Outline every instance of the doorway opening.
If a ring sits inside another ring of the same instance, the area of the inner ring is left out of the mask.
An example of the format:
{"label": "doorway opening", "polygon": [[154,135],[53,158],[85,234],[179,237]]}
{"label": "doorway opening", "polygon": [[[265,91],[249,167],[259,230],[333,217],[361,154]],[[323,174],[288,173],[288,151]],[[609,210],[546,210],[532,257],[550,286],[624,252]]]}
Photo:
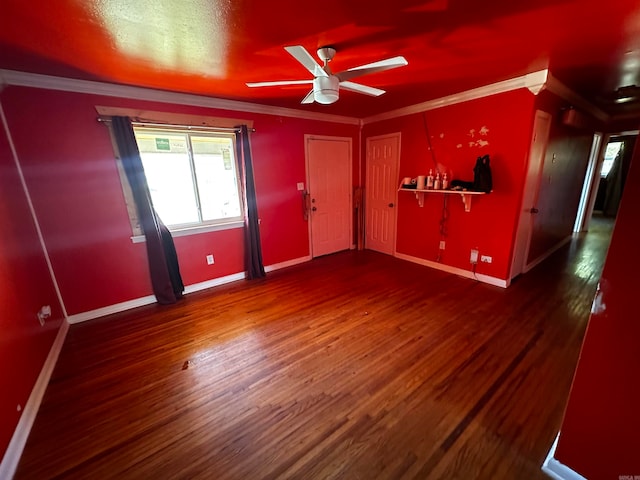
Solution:
{"label": "doorway opening", "polygon": [[[593,218],[607,218],[615,220],[629,169],[639,131],[629,131],[604,136],[602,144],[592,152],[592,157],[589,168],[594,167],[587,175],[573,232],[583,232],[588,231]],[[598,155],[593,155],[596,150]]]}
{"label": "doorway opening", "polygon": [[615,219],[626,179],[636,137],[611,137],[604,150],[604,155],[598,183],[594,205],[593,214],[600,215]]}

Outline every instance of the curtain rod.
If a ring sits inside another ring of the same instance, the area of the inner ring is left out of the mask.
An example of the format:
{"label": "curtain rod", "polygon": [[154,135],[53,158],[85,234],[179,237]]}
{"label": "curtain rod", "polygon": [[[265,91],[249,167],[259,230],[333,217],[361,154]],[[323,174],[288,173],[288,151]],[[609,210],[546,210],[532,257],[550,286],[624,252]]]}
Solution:
{"label": "curtain rod", "polygon": [[[133,121],[132,119],[131,124],[137,126],[146,126],[161,127],[194,130],[208,130],[222,132],[239,132],[240,128],[228,127],[213,127],[209,126],[187,125],[172,124],[149,122]],[[107,124],[112,122],[111,117],[106,117],[98,116],[97,121],[103,123]],[[248,132],[255,132],[255,128],[248,128]]]}

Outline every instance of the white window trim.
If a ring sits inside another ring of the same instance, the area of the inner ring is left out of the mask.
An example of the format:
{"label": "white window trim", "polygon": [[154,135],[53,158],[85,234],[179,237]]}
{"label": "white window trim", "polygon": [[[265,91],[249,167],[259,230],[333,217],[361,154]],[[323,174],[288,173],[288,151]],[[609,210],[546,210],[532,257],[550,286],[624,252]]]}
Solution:
{"label": "white window trim", "polygon": [[[206,115],[181,114],[170,112],[95,105],[99,117],[123,116],[128,117],[140,123],[175,125],[192,125],[195,131],[198,127],[213,128],[234,128],[240,125],[245,125],[253,131],[253,120],[245,118],[217,117]],[[144,234],[136,234],[136,227],[138,216],[137,210],[133,200],[133,194],[125,173],[110,123],[106,123],[115,155],[116,165],[122,187],[123,200],[126,206],[132,235],[130,237],[132,243],[142,243],[146,241]],[[204,233],[227,230],[238,228],[244,228],[244,218],[213,224],[205,224],[168,228],[174,238]],[[241,195],[240,199],[243,218],[246,214],[246,208],[241,183],[238,187]],[[238,177],[238,182],[242,182],[240,178],[241,173],[237,171]]]}
{"label": "white window trim", "polygon": [[[187,236],[210,232],[227,230],[240,228],[244,227],[244,220],[239,220],[236,221],[224,223],[205,225],[200,225],[191,227],[183,228],[170,229],[171,234],[174,238],[177,237]],[[132,243],[142,243],[146,241],[145,235],[130,236]]]}
{"label": "white window trim", "polygon": [[[141,230],[138,221],[137,210],[133,201],[133,195],[124,170],[115,138],[113,134],[111,125],[109,122],[107,125],[115,155],[116,164],[122,188],[123,197],[128,212],[128,216],[132,232],[130,239],[133,244],[146,242],[146,238],[144,234],[135,234],[136,230]],[[210,224],[201,224],[189,226],[168,227],[173,238],[211,232],[242,228],[246,227],[244,218],[235,218],[230,221]],[[240,183],[239,172],[238,177],[242,216],[246,215],[246,206],[244,203],[244,197]],[[196,126],[193,130],[197,130]]]}

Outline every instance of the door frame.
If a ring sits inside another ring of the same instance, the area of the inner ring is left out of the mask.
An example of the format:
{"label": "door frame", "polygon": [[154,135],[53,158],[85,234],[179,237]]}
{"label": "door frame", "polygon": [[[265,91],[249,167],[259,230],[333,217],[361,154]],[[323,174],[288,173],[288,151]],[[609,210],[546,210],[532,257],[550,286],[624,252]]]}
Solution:
{"label": "door frame", "polygon": [[604,158],[606,147],[609,141],[610,135],[599,132],[594,132],[590,154],[582,191],[574,225],[573,232],[577,233],[588,230],[590,218],[593,212],[597,190],[600,178],[600,172]]}
{"label": "door frame", "polygon": [[[512,256],[508,284],[512,281],[514,277],[520,274],[526,273],[532,266],[527,263],[533,230],[532,226],[533,220],[529,211],[525,212],[526,205],[525,204],[529,193],[534,192],[533,201],[534,205],[537,204],[544,165],[553,116],[547,112],[540,110],[536,110],[532,127],[532,133],[530,146],[526,164],[525,179],[520,206]],[[538,170],[534,175],[530,175],[530,170],[532,158],[537,133],[538,118],[544,118],[549,121],[544,142],[542,149]],[[522,222],[524,214],[529,217],[530,226],[528,234],[526,238],[521,238]],[[516,266],[516,261],[520,256],[518,252],[520,248],[523,248],[522,255],[522,264]]]}
{"label": "door frame", "polygon": [[[368,216],[368,204],[367,199],[369,188],[369,146],[371,140],[378,140],[386,138],[397,138],[398,149],[395,170],[397,177],[400,170],[401,148],[401,132],[394,132],[392,133],[366,137],[365,142],[365,180],[364,203],[365,208],[364,237],[364,248],[367,249],[367,230],[368,226],[366,220]],[[393,215],[393,227],[392,229],[393,235],[391,255],[395,257],[397,253],[397,230],[398,208],[398,189],[395,188]]]}
{"label": "door frame", "polygon": [[[310,189],[311,183],[310,179],[309,156],[309,142],[316,140],[325,141],[345,141],[348,143],[349,151],[349,207],[350,216],[349,227],[349,249],[355,249],[353,234],[353,141],[351,137],[330,136],[310,134],[304,134],[305,164],[305,172],[306,186],[305,193],[310,193]],[[307,221],[308,227],[309,253],[312,260],[314,257],[313,247],[312,228],[311,229],[312,220],[310,214]]]}

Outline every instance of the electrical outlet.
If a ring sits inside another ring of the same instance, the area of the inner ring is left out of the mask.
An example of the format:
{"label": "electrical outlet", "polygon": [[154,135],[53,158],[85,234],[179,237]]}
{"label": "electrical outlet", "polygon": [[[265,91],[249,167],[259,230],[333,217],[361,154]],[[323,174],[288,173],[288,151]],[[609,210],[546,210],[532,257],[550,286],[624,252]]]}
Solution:
{"label": "electrical outlet", "polygon": [[487,263],[491,264],[492,262],[492,257],[487,255],[482,255],[481,258],[481,262]]}
{"label": "electrical outlet", "polygon": [[51,309],[50,305],[46,305],[41,307],[37,314],[37,317],[41,326],[44,326],[45,320],[51,317]]}
{"label": "electrical outlet", "polygon": [[441,240],[439,244],[439,248],[440,250],[444,250],[445,248],[445,241],[443,240]]}
{"label": "electrical outlet", "polygon": [[477,249],[472,249],[470,255],[470,263],[473,264],[477,264],[478,260],[478,255],[479,253]]}
{"label": "electrical outlet", "polygon": [[304,189],[304,183],[302,182],[298,182],[297,185],[297,190],[299,191],[303,191]]}
{"label": "electrical outlet", "polygon": [[215,263],[214,260],[214,256],[211,254],[210,254],[206,256],[207,265],[211,265]]}

